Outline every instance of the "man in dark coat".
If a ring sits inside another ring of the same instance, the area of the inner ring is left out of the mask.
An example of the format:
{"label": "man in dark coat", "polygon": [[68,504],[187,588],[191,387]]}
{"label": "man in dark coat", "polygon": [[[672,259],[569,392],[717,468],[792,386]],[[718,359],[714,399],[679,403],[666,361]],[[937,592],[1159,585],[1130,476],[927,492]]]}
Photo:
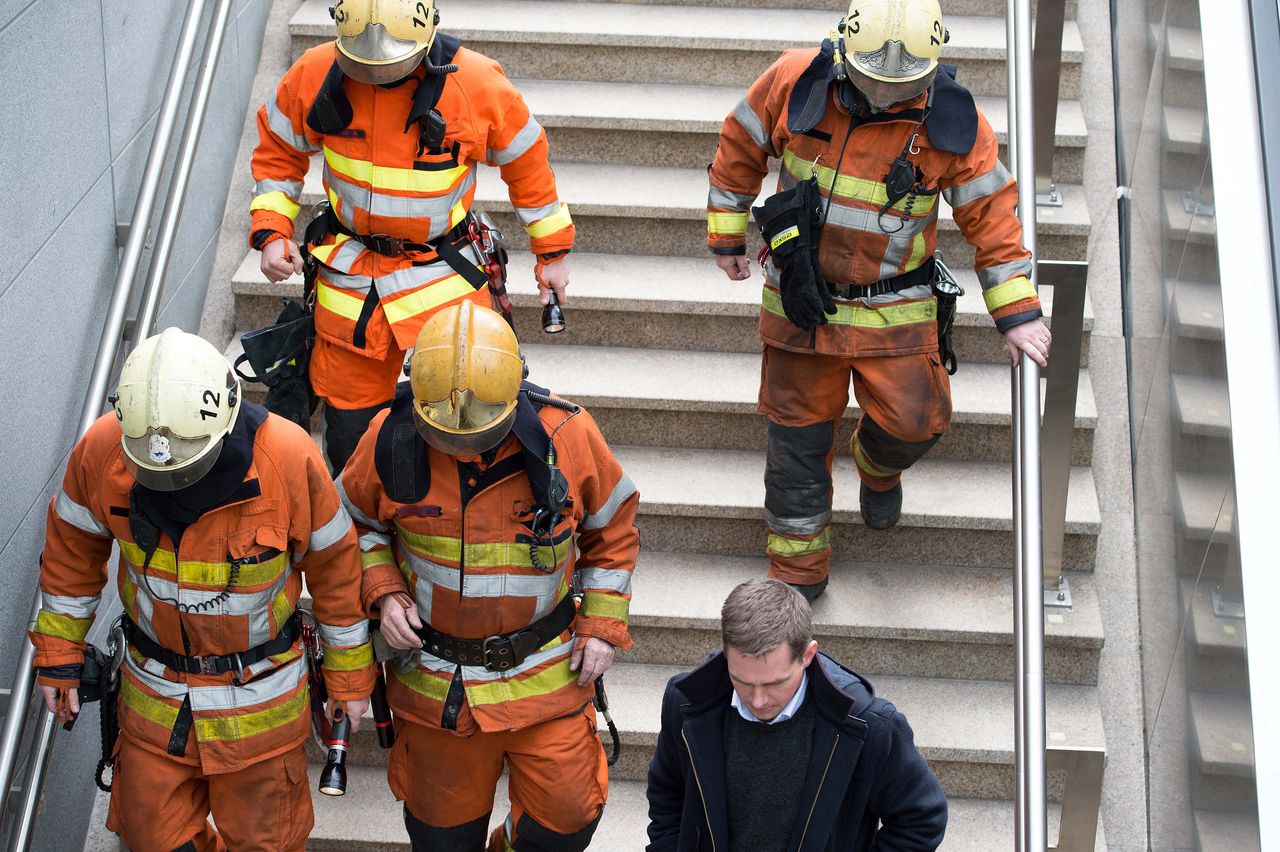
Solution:
{"label": "man in dark coat", "polygon": [[722,610],[723,651],[714,653],[697,670],[674,677],[665,689],[657,750],[650,765],[647,795],[650,803],[649,852],[863,852],[914,852],[937,849],[943,838],[948,810],[942,788],[915,746],[908,721],[889,701],[876,697],[869,681],[819,652],[811,634],[811,610],[803,596],[780,581],[760,579],[741,584],[728,596]]}

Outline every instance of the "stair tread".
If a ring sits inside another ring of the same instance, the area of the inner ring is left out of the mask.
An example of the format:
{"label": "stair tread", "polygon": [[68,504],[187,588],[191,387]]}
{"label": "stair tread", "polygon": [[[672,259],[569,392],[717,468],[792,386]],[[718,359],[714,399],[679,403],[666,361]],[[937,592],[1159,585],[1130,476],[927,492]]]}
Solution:
{"label": "stair tread", "polygon": [[[558,45],[585,44],[618,47],[655,47],[709,50],[776,50],[812,46],[836,23],[833,11],[784,8],[775,9],[584,2],[540,2],[535,16],[523,0],[471,0],[449,7],[442,17],[442,29],[466,43],[489,41],[515,41]],[[1006,51],[1006,30],[1003,18],[991,16],[950,16],[946,21],[952,37],[943,50],[942,61],[977,58],[1002,60]],[[307,0],[289,22],[292,36],[333,37],[333,25],[326,0]],[[1064,22],[1062,62],[1072,64],[1080,63],[1084,46],[1076,21]],[[750,27],[742,27],[743,16],[749,14]],[[722,33],[733,33],[732,39],[711,36]]]}
{"label": "stair tread", "polygon": [[1223,318],[1220,286],[1215,283],[1175,280],[1167,283],[1166,292],[1172,293],[1171,306],[1171,321],[1175,336],[1212,340],[1221,340],[1223,336]]}
{"label": "stair tread", "polygon": [[1205,124],[1205,112],[1204,108],[1164,105],[1164,129],[1167,152],[1198,154],[1203,151]]}
{"label": "stair tread", "polygon": [[1220,543],[1225,543],[1233,533],[1232,503],[1230,494],[1231,482],[1226,476],[1214,473],[1175,471],[1173,492],[1175,521],[1184,535],[1193,540],[1207,540],[1211,538]]}
{"label": "stair tread", "polygon": [[1204,655],[1227,656],[1244,659],[1246,647],[1245,620],[1232,617],[1219,617],[1214,611],[1212,600],[1211,585],[1199,584],[1190,579],[1183,579],[1182,584],[1182,603],[1184,610],[1190,610],[1189,636],[1196,651]]}
{"label": "stair tread", "polygon": [[[710,258],[622,255],[575,252],[571,255],[572,282],[568,291],[573,310],[625,310],[630,312],[750,317],[759,315],[761,281],[758,264],[752,264],[753,280],[746,282],[729,282]],[[277,284],[270,284],[260,270],[258,252],[249,251],[233,276],[232,287],[234,295],[267,295],[300,298],[302,285],[300,274]],[[967,292],[958,302],[956,325],[994,328],[982,299],[980,286],[972,269],[954,269],[954,273]],[[508,289],[517,307],[536,304],[532,256],[521,250],[510,257]],[[1044,287],[1041,296],[1047,317],[1052,315],[1052,287]],[[1094,319],[1091,301],[1086,298],[1084,326],[1086,333],[1092,329]],[[634,279],[642,279],[641,286],[629,286]]]}
{"label": "stair tread", "polygon": [[[887,698],[906,716],[914,732],[916,745],[928,760],[1000,764],[1011,764],[1014,756],[1014,732],[1012,724],[1014,692],[1012,683],[928,678],[878,676],[871,680],[877,695]],[[687,670],[681,666],[623,663],[613,666],[606,676],[611,705],[616,708],[615,720],[627,744],[653,746],[660,726],[661,696],[670,677]],[[1096,686],[1046,685],[1047,728],[1052,746],[1094,747],[1103,745],[1103,730]],[[965,725],[956,725],[957,718],[966,720]]]}
{"label": "stair tread", "polygon": [[[832,563],[832,583],[814,607],[814,636],[839,636],[939,642],[957,641],[988,644],[1009,644],[1012,640],[1012,578],[1008,570],[842,561]],[[744,581],[765,575],[766,558],[642,550],[640,555],[634,579],[630,619],[632,625],[680,630],[720,630],[720,606],[732,588]],[[1071,575],[1074,609],[1046,623],[1047,642],[1050,646],[1101,648],[1103,631],[1095,582],[1090,574]],[[687,594],[695,583],[699,594]]]}
{"label": "stair tread", "polygon": [[[738,518],[762,518],[764,454],[744,451],[626,447],[614,447],[616,455],[641,493],[641,511],[646,514]],[[1011,495],[1009,463],[968,461],[925,458],[904,474],[904,496],[900,526],[915,527],[1011,530]],[[1072,467],[1066,521],[1066,533],[1096,535],[1100,525],[1100,513],[1090,467]],[[835,460],[834,519],[842,523],[861,523],[858,507],[858,478],[853,460],[842,453]]]}
{"label": "stair tread", "polygon": [[[745,87],[663,83],[519,79],[514,81],[530,110],[544,126],[567,126],[607,129],[635,129],[717,133],[724,119],[743,96]],[[1056,145],[1063,147],[1084,147],[1087,143],[1087,131],[1081,103],[1075,99],[1060,102],[1056,123]],[[1007,141],[1007,106],[1004,97],[981,96],[974,98],[1002,142]]]}
{"label": "stair tread", "polygon": [[1192,731],[1200,767],[1205,774],[1253,777],[1253,735],[1250,703],[1247,696],[1191,691],[1188,695],[1188,724]]}
{"label": "stair tread", "polygon": [[1171,240],[1185,240],[1196,245],[1216,245],[1216,217],[1203,212],[1195,214],[1187,210],[1183,200],[1189,193],[1173,189],[1166,189],[1163,193],[1164,224]]}
{"label": "stair tread", "polygon": [[1149,25],[1149,37],[1153,45],[1160,46],[1164,40],[1163,51],[1170,68],[1182,70],[1202,71],[1204,54],[1201,32],[1199,28],[1171,25],[1162,28],[1167,38],[1161,39],[1162,26],[1160,22],[1154,22]]}
{"label": "stair tread", "polygon": [[1251,811],[1235,811],[1196,809],[1194,813],[1194,828],[1199,852],[1254,852],[1261,849],[1257,812]]}
{"label": "stair tread", "polygon": [[1230,438],[1230,416],[1228,390],[1225,379],[1189,374],[1174,373],[1171,378],[1172,406],[1174,417],[1184,433],[1224,438]]}
{"label": "stair tread", "polygon": [[[706,220],[707,185],[705,169],[700,168],[553,162],[559,197],[568,204],[576,216],[601,216],[690,220]],[[1058,185],[1065,206],[1037,208],[1038,228],[1042,235],[1055,234],[1089,236],[1090,220],[1083,186]],[[509,212],[512,208],[507,189],[496,168],[480,168],[477,173],[476,203],[488,210]],[[323,199],[320,170],[313,165],[305,179],[302,204],[305,208]],[[938,227],[944,230],[957,230],[949,204],[939,199]],[[763,184],[762,194],[771,194],[777,178],[771,174]],[[619,187],[632,188],[628,193],[619,193]]]}

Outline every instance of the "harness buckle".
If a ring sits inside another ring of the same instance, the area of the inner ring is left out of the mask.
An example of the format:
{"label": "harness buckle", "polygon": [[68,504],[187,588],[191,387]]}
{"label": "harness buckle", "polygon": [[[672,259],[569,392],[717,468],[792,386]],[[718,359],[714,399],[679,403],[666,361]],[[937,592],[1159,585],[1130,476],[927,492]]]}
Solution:
{"label": "harness buckle", "polygon": [[202,656],[194,657],[199,668],[199,673],[205,675],[214,675],[219,674],[216,667],[217,655]]}
{"label": "harness buckle", "polygon": [[376,252],[385,256],[398,256],[404,254],[404,240],[392,237],[384,233],[361,236],[361,241]]}
{"label": "harness buckle", "polygon": [[485,638],[483,642],[483,665],[487,670],[499,672],[509,670],[515,663],[515,652],[514,643],[510,636],[496,635]]}

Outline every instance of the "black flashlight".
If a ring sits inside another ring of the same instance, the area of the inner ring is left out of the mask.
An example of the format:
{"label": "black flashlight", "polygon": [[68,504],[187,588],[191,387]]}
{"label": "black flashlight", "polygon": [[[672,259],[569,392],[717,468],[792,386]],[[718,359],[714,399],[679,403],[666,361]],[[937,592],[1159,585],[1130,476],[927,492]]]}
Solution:
{"label": "black flashlight", "polygon": [[543,307],[542,320],[542,328],[545,333],[559,333],[565,329],[566,323],[564,312],[559,304],[554,290],[548,287],[548,303]]}
{"label": "black flashlight", "polygon": [[321,773],[318,785],[319,791],[326,796],[337,797],[345,794],[347,783],[347,774],[345,762],[349,744],[350,730],[350,719],[343,709],[337,709],[334,714],[333,724],[328,745],[328,751],[326,763]]}

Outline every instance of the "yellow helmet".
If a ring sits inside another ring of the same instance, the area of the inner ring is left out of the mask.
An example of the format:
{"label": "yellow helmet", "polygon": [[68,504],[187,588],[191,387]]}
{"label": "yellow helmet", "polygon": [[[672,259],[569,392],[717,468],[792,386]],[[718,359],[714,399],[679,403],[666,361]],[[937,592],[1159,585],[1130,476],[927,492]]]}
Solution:
{"label": "yellow helmet", "polygon": [[851,0],[846,17],[840,23],[839,29],[843,37],[843,61],[852,81],[877,108],[914,98],[927,89],[935,74],[942,45],[949,40],[949,33],[944,26],[938,0]]}
{"label": "yellow helmet", "polygon": [[155,490],[173,491],[195,483],[211,469],[219,457],[224,437],[233,429],[240,409],[240,384],[225,358],[214,346],[197,336],[172,327],[143,341],[126,358],[116,391],[109,399],[121,424],[124,463],[139,484]]}
{"label": "yellow helmet", "polygon": [[498,445],[509,433],[516,417],[516,403],[523,376],[523,364],[514,332],[498,313],[466,301],[442,309],[429,319],[419,333],[409,364],[415,425],[429,445],[451,455],[476,455]]}
{"label": "yellow helmet", "polygon": [[409,75],[420,63],[433,42],[439,17],[434,0],[339,0],[329,9],[337,29],[337,62],[346,75],[361,82],[376,84],[392,83]]}

